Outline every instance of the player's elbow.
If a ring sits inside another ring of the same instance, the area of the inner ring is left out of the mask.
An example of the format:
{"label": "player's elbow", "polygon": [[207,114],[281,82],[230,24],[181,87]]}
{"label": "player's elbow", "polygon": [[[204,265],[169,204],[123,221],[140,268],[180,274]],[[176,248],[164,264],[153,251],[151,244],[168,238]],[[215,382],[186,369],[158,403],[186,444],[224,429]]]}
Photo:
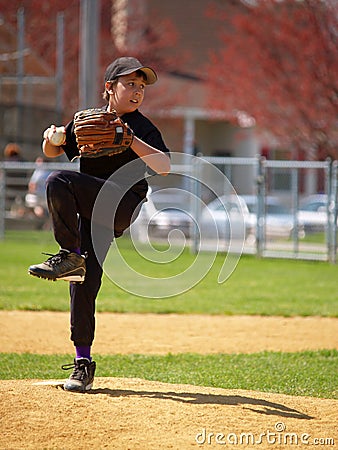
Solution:
{"label": "player's elbow", "polygon": [[159,175],[166,176],[170,173],[171,169],[171,165],[170,158],[166,155],[164,155],[164,160],[162,161],[161,166],[157,172]]}

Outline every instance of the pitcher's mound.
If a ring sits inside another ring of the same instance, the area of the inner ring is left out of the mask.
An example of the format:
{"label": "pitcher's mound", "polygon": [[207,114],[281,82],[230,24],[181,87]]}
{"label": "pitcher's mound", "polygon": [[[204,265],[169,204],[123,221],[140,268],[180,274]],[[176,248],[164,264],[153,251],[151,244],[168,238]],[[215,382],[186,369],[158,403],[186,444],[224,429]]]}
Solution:
{"label": "pitcher's mound", "polygon": [[0,448],[7,449],[110,449],[133,450],[165,449],[214,448],[225,447],[271,449],[306,448],[310,445],[321,445],[331,449],[338,440],[336,426],[338,400],[319,399],[239,390],[229,390],[187,385],[177,385],[147,381],[139,379],[96,378],[93,390],[86,394],[76,394],[63,391],[61,380],[21,380],[0,382]]}

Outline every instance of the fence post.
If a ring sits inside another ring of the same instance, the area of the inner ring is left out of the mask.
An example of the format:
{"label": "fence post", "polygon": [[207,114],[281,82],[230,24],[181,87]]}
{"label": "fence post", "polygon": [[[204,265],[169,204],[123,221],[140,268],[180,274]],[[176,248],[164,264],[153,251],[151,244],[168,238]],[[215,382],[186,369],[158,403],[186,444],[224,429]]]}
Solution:
{"label": "fence post", "polygon": [[265,157],[258,157],[258,163],[256,183],[257,185],[257,200],[256,223],[256,254],[258,257],[262,257],[265,244],[265,208],[264,204],[265,198],[265,177],[266,173],[265,162]]}
{"label": "fence post", "polygon": [[293,168],[291,173],[292,191],[292,204],[293,222],[294,226],[292,231],[293,247],[293,251],[296,256],[299,250],[299,223],[298,219],[299,201],[299,190],[298,186],[299,182],[298,177],[298,168]]}
{"label": "fence post", "polygon": [[194,158],[192,165],[192,174],[190,179],[192,184],[192,188],[191,191],[193,195],[192,199],[191,210],[193,218],[193,223],[191,229],[191,244],[190,249],[192,254],[197,254],[200,249],[201,240],[200,235],[201,232],[199,227],[200,223],[201,213],[201,206],[200,202],[201,196],[201,177],[200,172],[202,169],[201,165],[202,161],[200,158]]}
{"label": "fence post", "polygon": [[1,168],[1,162],[0,165],[0,240],[4,240],[5,230],[5,171],[2,166]]}
{"label": "fence post", "polygon": [[328,254],[329,262],[333,264],[337,263],[336,262],[337,244],[337,179],[338,175],[337,170],[337,161],[329,161],[329,174],[328,197],[328,206],[327,210],[328,222],[327,220],[328,228]]}

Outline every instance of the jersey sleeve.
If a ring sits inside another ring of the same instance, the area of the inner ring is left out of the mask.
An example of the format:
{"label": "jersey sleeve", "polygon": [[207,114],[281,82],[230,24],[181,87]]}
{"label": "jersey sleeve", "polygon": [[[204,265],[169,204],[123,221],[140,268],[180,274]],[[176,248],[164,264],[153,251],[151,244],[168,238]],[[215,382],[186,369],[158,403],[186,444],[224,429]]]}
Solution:
{"label": "jersey sleeve", "polygon": [[77,145],[76,138],[74,132],[74,124],[72,119],[65,127],[66,131],[66,142],[62,147],[68,159],[71,161],[75,158],[79,156],[79,151]]}

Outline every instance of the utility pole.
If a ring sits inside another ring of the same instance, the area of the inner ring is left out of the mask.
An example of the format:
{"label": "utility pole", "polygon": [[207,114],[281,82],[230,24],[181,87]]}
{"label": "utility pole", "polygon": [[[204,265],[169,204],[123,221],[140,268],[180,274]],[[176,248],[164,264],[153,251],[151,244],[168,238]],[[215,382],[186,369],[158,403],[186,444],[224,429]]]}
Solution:
{"label": "utility pole", "polygon": [[24,8],[20,7],[17,12],[17,51],[18,55],[17,64],[17,85],[16,98],[17,118],[16,139],[19,143],[22,137],[23,119],[23,112],[22,105],[24,101],[24,91],[23,87],[24,79],[24,45],[25,23],[25,15]]}
{"label": "utility pole", "polygon": [[99,48],[98,44],[99,40],[99,34],[100,0],[81,0],[80,5],[80,50],[79,73],[79,109],[83,109],[96,106],[97,101],[98,85],[97,74],[98,76],[99,52]]}
{"label": "utility pole", "polygon": [[59,123],[61,123],[62,119],[63,105],[64,107],[63,96],[64,70],[64,12],[57,13],[57,48],[56,55],[57,53],[56,66],[56,105]]}

